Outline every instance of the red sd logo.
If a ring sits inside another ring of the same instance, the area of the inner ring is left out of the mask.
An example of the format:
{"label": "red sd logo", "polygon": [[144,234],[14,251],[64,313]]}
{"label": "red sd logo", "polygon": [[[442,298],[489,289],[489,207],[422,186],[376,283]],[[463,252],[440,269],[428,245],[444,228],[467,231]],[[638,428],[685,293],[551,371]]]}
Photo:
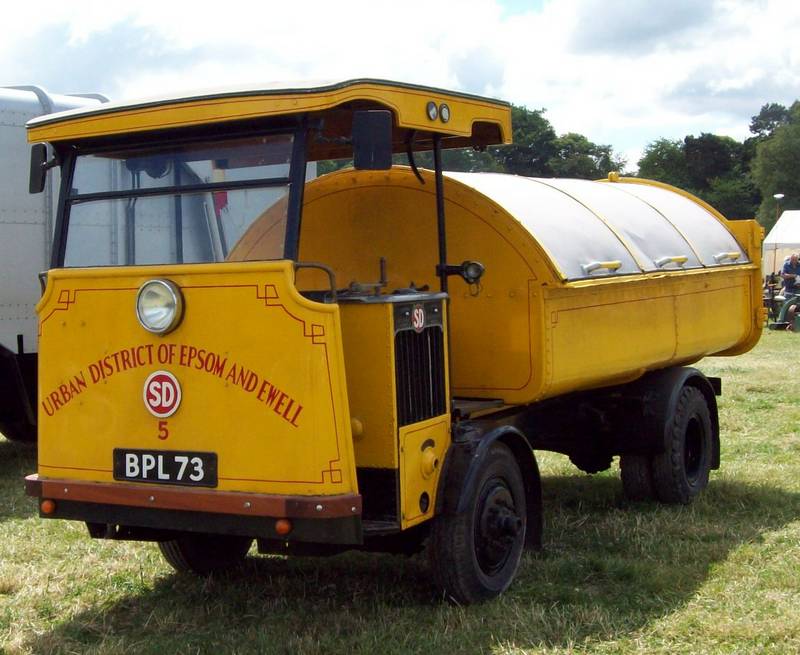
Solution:
{"label": "red sd logo", "polygon": [[168,371],[160,370],[152,373],[148,376],[144,384],[143,397],[145,406],[152,415],[158,418],[168,418],[176,412],[181,402],[181,387],[175,376]]}
{"label": "red sd logo", "polygon": [[422,332],[425,326],[425,314],[424,309],[422,305],[418,304],[414,306],[412,313],[412,326],[414,330],[418,333]]}

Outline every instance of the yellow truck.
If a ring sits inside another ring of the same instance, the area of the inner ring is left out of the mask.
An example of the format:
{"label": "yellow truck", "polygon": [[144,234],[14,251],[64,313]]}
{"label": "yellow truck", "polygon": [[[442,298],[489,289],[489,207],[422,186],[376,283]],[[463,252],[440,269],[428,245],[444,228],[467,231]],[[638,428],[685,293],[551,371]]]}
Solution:
{"label": "yellow truck", "polygon": [[[94,538],[155,541],[173,568],[205,574],[240,563],[256,540],[260,553],[330,553],[351,548],[412,553],[426,549],[441,595],[465,604],[495,597],[511,584],[525,548],[539,545],[543,528],[540,483],[534,448],[566,453],[582,471],[601,471],[619,455],[623,489],[630,498],[685,504],[703,490],[719,462],[718,381],[687,366],[707,355],[733,355],[750,349],[761,335],[760,228],[752,221],[730,222],[702,201],[666,185],[613,175],[600,182],[443,172],[442,149],[511,143],[510,105],[466,94],[378,80],[356,80],[329,85],[264,87],[103,106],[31,120],[31,191],[41,188],[47,167],[59,166],[62,180],[52,261],[39,305],[39,471],[27,477],[27,493],[38,498],[40,517],[83,521]],[[309,162],[351,158],[354,166],[308,181]],[[418,169],[415,153],[433,150],[434,171]]]}

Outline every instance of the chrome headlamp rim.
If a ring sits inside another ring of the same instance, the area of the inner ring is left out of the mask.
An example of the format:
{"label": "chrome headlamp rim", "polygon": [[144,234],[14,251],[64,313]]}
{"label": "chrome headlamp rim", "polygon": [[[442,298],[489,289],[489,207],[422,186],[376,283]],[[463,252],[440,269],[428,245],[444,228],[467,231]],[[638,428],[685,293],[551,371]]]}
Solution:
{"label": "chrome headlamp rim", "polygon": [[[173,281],[163,278],[153,278],[143,283],[138,290],[136,298],[136,312],[137,320],[144,329],[153,334],[164,335],[173,331],[180,323],[183,317],[183,308],[184,304],[180,289]],[[159,286],[166,290],[171,298],[174,309],[173,314],[167,324],[162,327],[154,327],[148,323],[142,314],[141,301],[143,294],[153,286]]]}

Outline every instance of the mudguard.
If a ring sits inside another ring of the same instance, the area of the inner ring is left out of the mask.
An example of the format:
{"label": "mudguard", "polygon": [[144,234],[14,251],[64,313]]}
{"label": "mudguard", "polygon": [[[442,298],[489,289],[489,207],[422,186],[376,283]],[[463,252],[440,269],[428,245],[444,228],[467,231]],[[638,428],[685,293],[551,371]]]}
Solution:
{"label": "mudguard", "polygon": [[467,511],[470,492],[475,483],[492,444],[499,441],[511,450],[520,468],[525,488],[527,513],[526,548],[541,548],[542,530],[542,504],[540,475],[534,454],[523,434],[516,428],[508,425],[495,427],[475,422],[463,422],[454,428],[454,438],[445,457],[444,470],[439,482],[436,513],[454,515]]}
{"label": "mudguard", "polygon": [[711,469],[718,469],[720,465],[720,447],[718,411],[716,398],[721,392],[721,381],[717,378],[709,378],[693,367],[675,367],[649,374],[628,386],[626,393],[639,394],[643,400],[643,412],[640,433],[650,445],[651,455],[665,451],[669,437],[666,430],[667,419],[675,413],[680,392],[686,386],[693,386],[703,393],[710,412],[713,435]]}

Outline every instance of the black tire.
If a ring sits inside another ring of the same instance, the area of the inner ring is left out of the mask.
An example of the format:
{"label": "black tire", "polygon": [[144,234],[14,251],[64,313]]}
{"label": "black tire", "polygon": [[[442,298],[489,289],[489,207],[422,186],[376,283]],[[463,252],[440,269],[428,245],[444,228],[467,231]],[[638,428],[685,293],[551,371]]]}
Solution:
{"label": "black tire", "polygon": [[682,389],[676,405],[675,412],[666,425],[667,444],[665,452],[655,456],[652,461],[653,484],[656,496],[661,502],[672,504],[688,504],[708,485],[712,454],[713,432],[709,408],[703,393],[695,387],[687,386]]}
{"label": "black tire", "polygon": [[524,545],[527,525],[525,490],[519,466],[510,450],[500,442],[491,446],[473,487],[464,491],[469,495],[468,509],[458,515],[440,515],[434,519],[428,544],[428,554],[434,580],[443,597],[458,604],[468,604],[488,600],[502,593],[511,583],[518,569]]}
{"label": "black tire", "polygon": [[624,495],[631,501],[646,501],[655,499],[655,494],[652,470],[652,458],[648,456],[630,455],[621,455],[619,464]]}
{"label": "black tire", "polygon": [[187,533],[172,540],[159,542],[159,548],[166,561],[178,572],[191,572],[201,575],[206,575],[219,571],[231,568],[239,564],[244,560],[252,542],[251,538],[237,536]]}

